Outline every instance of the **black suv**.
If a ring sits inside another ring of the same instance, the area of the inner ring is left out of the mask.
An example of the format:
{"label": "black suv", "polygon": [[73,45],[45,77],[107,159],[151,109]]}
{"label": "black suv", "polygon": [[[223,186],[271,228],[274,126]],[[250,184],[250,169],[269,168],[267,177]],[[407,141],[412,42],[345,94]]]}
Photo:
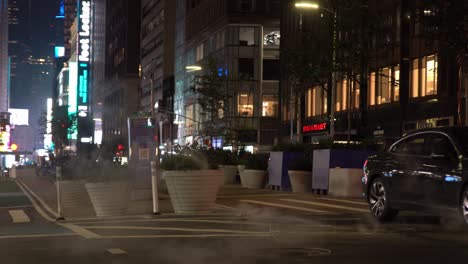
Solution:
{"label": "black suv", "polygon": [[448,215],[452,212],[456,212],[464,222],[468,225],[468,127],[448,127],[444,128],[427,129],[414,131],[395,142],[388,150],[382,153],[368,158],[364,165],[364,176],[362,180],[364,189],[364,194],[367,199],[372,215],[381,221],[387,221],[395,217],[399,210],[416,210],[421,209],[434,211],[442,215]]}

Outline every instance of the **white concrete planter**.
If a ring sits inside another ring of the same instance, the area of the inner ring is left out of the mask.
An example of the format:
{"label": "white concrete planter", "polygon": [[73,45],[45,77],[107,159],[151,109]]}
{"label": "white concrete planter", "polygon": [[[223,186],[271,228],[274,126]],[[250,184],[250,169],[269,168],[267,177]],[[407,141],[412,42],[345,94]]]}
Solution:
{"label": "white concrete planter", "polygon": [[302,193],[311,192],[312,188],[312,172],[310,171],[300,171],[288,170],[288,173],[291,184],[292,191],[298,193]]}
{"label": "white concrete planter", "polygon": [[223,171],[224,175],[224,184],[235,184],[236,182],[236,178],[238,167],[237,165],[221,165],[220,168]]}
{"label": "white concrete planter", "polygon": [[165,171],[162,175],[166,182],[169,194],[175,213],[183,214],[184,213],[204,213],[212,211],[215,204],[216,197],[223,180],[223,170],[195,170],[193,171]]}
{"label": "white concrete planter", "polygon": [[127,182],[106,182],[104,183],[86,183],[85,185],[97,216],[100,217],[120,215],[125,214],[128,206],[129,194],[129,187]]}
{"label": "white concrete planter", "polygon": [[239,173],[243,171],[244,169],[245,171],[245,165],[237,165],[237,168]]}
{"label": "white concrete planter", "polygon": [[77,180],[67,180],[59,182],[60,186],[60,200],[63,212],[64,215],[70,217],[70,216],[77,217],[94,216],[95,214],[89,195],[85,187],[85,182]]}
{"label": "white concrete planter", "polygon": [[331,168],[329,173],[329,195],[347,197],[357,198],[361,197],[362,191],[362,185],[361,180],[363,172],[362,169],[338,168]]}
{"label": "white concrete planter", "polygon": [[241,182],[242,186],[247,188],[254,189],[263,189],[265,185],[267,178],[267,171],[265,170],[253,170],[245,169],[241,171],[240,170],[240,174]]}

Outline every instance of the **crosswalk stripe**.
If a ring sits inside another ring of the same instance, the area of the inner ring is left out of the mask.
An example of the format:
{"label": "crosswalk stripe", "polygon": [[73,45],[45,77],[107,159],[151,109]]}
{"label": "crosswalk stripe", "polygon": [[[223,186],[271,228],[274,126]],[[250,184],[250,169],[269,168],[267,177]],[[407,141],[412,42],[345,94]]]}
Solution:
{"label": "crosswalk stripe", "polygon": [[13,223],[28,223],[30,222],[30,218],[25,214],[23,210],[9,210],[9,213],[12,219]]}
{"label": "crosswalk stripe", "polygon": [[265,202],[252,200],[240,200],[240,202],[255,204],[259,205],[263,205],[280,208],[291,209],[301,211],[316,213],[330,213],[327,211],[319,210],[295,206],[282,204],[278,204]]}
{"label": "crosswalk stripe", "polygon": [[366,213],[370,211],[366,209],[361,209],[344,206],[328,204],[324,203],[315,202],[307,201],[292,199],[281,199],[279,200],[285,201],[304,204],[310,205],[321,206],[338,209],[342,209],[351,211],[360,212],[364,212]]}
{"label": "crosswalk stripe", "polygon": [[344,203],[353,204],[365,206],[369,205],[365,202],[354,201],[341,199],[329,198],[319,198],[319,200],[321,200],[334,201]]}

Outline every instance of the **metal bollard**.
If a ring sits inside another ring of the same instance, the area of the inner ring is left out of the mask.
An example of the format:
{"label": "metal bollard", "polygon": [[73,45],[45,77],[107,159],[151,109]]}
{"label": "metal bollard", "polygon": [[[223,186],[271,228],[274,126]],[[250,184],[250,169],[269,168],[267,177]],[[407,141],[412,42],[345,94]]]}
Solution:
{"label": "metal bollard", "polygon": [[61,192],[60,183],[62,180],[62,168],[61,166],[57,166],[56,169],[56,179],[57,197],[57,201],[58,209],[57,214],[58,214],[56,219],[57,221],[64,220],[66,219],[62,216],[61,196]]}
{"label": "metal bollard", "polygon": [[154,215],[158,215],[160,214],[159,209],[158,188],[158,177],[157,179],[158,171],[157,162],[155,161],[151,161],[151,177],[152,189],[153,209],[153,213]]}

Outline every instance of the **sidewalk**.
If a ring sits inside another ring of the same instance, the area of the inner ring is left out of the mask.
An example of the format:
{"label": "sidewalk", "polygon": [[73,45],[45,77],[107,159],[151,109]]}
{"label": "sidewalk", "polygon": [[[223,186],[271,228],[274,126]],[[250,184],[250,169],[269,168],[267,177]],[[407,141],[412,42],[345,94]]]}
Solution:
{"label": "sidewalk", "polygon": [[[30,173],[24,173],[17,178],[19,185],[24,187],[29,194],[36,200],[41,207],[45,209],[50,216],[56,218],[58,217],[57,192],[55,182],[52,178],[46,177],[37,177],[32,169]],[[126,215],[147,215],[152,213],[152,201],[151,197],[134,200],[130,200]],[[89,218],[96,217],[91,203],[82,203],[80,210],[72,208],[62,208],[63,216],[68,219]],[[170,199],[168,194],[160,193],[159,196],[159,212],[162,214],[170,214],[174,213]],[[221,189],[220,194],[240,194],[239,190],[241,189],[248,193],[256,192],[255,193],[266,191],[267,190],[250,190],[236,186],[230,186]],[[221,205],[215,205],[215,212],[226,212],[226,210],[233,210]],[[82,213],[84,212],[89,212],[86,214]],[[89,208],[82,208],[86,206]]]}

